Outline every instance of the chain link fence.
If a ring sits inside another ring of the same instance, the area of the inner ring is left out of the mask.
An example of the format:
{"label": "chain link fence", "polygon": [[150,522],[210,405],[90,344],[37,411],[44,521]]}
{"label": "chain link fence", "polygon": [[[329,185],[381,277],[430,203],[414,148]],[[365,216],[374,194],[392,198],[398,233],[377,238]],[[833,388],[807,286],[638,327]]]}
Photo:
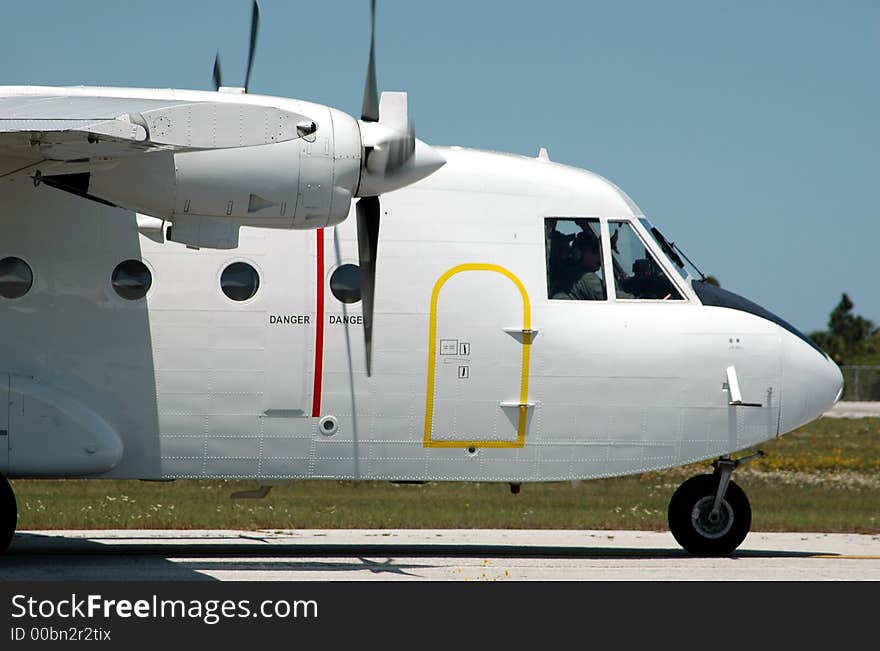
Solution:
{"label": "chain link fence", "polygon": [[845,365],[840,367],[844,377],[844,392],[841,400],[850,401],[880,401],[880,366],[867,366]]}

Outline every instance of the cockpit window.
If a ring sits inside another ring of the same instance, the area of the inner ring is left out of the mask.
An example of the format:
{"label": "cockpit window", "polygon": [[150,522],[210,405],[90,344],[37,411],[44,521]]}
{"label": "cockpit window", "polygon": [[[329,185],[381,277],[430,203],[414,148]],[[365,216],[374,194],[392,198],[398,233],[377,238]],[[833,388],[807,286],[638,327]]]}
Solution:
{"label": "cockpit window", "polygon": [[545,223],[545,235],[548,291],[548,298],[562,300],[607,300],[599,220],[592,218],[546,218]]}
{"label": "cockpit window", "polygon": [[703,274],[687,257],[681,249],[674,241],[671,242],[666,239],[662,233],[645,218],[640,218],[639,221],[649,235],[674,264],[675,269],[683,279],[688,280],[695,278],[706,278]]}
{"label": "cockpit window", "polygon": [[624,221],[613,221],[609,223],[611,252],[613,264],[616,298],[623,299],[682,300],[682,296],[635,231],[631,223]]}

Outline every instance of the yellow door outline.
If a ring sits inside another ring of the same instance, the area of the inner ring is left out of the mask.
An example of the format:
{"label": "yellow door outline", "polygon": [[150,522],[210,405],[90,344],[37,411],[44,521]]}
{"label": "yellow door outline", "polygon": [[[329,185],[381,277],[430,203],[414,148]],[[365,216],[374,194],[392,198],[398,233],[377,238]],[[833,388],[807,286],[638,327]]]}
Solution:
{"label": "yellow door outline", "polygon": [[[487,263],[466,263],[451,268],[440,277],[434,286],[431,299],[428,351],[428,363],[424,439],[424,447],[447,448],[487,447],[500,448],[520,448],[524,446],[528,412],[528,388],[530,349],[532,335],[530,317],[530,301],[524,285],[513,273],[501,266]],[[486,441],[438,441],[431,438],[433,416],[436,357],[437,305],[440,291],[447,281],[456,274],[467,271],[486,271],[498,273],[510,279],[519,290],[523,301],[523,331],[520,396],[517,440],[511,441],[490,440]]]}

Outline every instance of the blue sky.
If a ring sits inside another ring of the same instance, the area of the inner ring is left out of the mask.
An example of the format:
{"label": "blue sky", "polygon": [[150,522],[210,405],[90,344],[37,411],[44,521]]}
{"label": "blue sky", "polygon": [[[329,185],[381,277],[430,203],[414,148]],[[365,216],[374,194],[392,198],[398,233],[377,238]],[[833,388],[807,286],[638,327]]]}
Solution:
{"label": "blue sky", "polygon": [[[850,293],[858,312],[880,324],[880,291],[876,266],[880,221],[880,4],[876,0],[816,1],[579,1],[503,2],[448,0],[433,3],[378,0],[377,55],[379,90],[407,90],[419,137],[432,144],[454,144],[534,155],[544,145],[553,160],[593,170],[620,185],[670,238],[676,240],[702,271],[716,275],[725,287],[758,302],[806,331],[825,328],[828,315],[843,291]],[[0,61],[1,84],[154,86],[209,89],[214,52],[220,48],[226,85],[240,84],[244,77],[251,1],[47,1],[6,5]],[[303,98],[359,114],[369,40],[368,0],[302,2],[263,0],[260,39],[251,84],[252,92]]]}

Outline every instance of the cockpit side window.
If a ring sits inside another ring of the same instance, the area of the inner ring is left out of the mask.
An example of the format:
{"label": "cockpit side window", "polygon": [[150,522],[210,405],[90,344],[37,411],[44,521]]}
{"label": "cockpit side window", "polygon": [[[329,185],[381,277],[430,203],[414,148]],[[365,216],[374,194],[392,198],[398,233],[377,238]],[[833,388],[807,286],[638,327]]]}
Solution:
{"label": "cockpit side window", "polygon": [[594,218],[545,218],[545,236],[548,292],[548,298],[560,300],[588,300],[599,301],[607,299],[599,220]]}
{"label": "cockpit side window", "polygon": [[617,299],[682,300],[684,299],[636,232],[631,223],[626,221],[610,221],[609,228],[614,284]]}

